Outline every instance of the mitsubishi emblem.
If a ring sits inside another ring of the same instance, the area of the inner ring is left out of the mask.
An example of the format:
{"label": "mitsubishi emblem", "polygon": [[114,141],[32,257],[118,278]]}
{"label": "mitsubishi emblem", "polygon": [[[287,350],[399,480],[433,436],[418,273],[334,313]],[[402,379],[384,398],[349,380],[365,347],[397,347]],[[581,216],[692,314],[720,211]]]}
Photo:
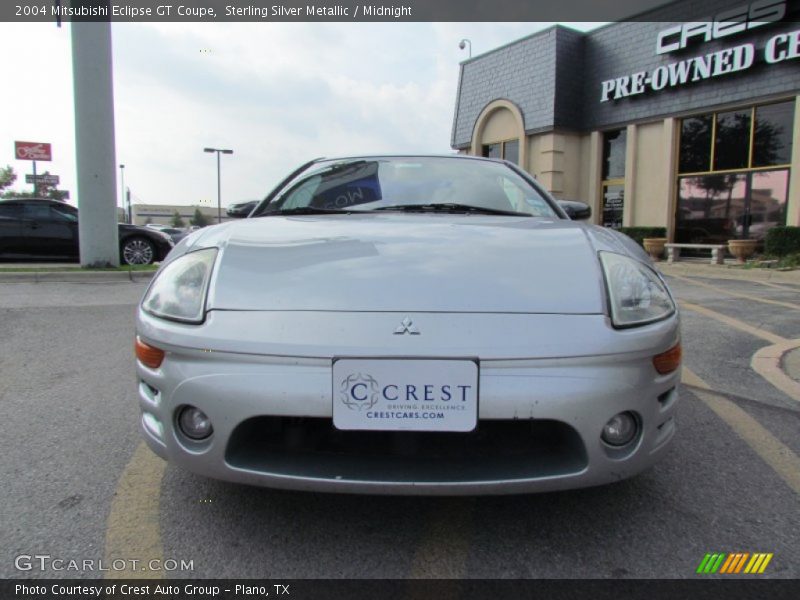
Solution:
{"label": "mitsubishi emblem", "polygon": [[419,335],[420,333],[419,329],[414,325],[412,320],[407,315],[396,329],[395,328],[394,334],[397,335],[409,334],[414,335]]}

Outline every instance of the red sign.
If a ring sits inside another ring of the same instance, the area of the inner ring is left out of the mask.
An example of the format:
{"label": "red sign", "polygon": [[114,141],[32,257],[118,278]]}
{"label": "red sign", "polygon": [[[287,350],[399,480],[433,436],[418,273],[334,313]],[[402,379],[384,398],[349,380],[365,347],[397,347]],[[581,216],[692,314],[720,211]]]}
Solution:
{"label": "red sign", "polygon": [[15,141],[15,155],[18,160],[48,161],[52,161],[51,147],[51,143],[39,143],[33,142]]}

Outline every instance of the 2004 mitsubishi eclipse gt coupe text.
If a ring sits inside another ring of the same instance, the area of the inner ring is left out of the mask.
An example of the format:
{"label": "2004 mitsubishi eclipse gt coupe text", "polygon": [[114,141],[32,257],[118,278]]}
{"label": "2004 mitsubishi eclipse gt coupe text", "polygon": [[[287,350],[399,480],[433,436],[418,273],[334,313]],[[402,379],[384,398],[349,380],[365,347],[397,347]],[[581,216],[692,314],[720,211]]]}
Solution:
{"label": "2004 mitsubishi eclipse gt coupe text", "polygon": [[667,286],[636,242],[614,231],[576,221],[531,177],[510,163],[471,157],[376,156],[312,161],[292,173],[244,219],[196,231],[179,243],[154,277],[138,309],[135,343],[142,432],[151,449],[164,458],[207,477],[269,487],[342,492],[413,494],[484,494],[533,492],[604,484],[635,475],[661,459],[673,438],[681,356],[678,312]]}

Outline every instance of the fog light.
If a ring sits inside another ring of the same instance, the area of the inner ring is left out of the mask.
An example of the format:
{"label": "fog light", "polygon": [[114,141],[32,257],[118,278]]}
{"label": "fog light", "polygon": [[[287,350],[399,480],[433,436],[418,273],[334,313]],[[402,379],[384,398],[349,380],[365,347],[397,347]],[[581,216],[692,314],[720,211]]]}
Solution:
{"label": "fog light", "polygon": [[178,418],[178,424],[182,433],[193,440],[201,440],[210,436],[213,431],[212,425],[207,415],[198,408],[191,406],[186,406],[181,409]]}
{"label": "fog light", "polygon": [[622,412],[611,418],[604,426],[601,437],[608,444],[614,446],[623,446],[631,442],[635,437],[638,431],[638,425],[635,416],[629,412]]}

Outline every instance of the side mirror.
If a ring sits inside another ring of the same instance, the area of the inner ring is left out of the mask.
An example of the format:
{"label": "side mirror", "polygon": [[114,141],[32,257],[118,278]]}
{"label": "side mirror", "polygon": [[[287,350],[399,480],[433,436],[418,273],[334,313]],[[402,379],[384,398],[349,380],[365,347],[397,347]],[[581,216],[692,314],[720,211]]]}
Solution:
{"label": "side mirror", "polygon": [[559,205],[567,214],[571,220],[585,220],[591,218],[591,207],[588,205],[582,202],[566,200],[558,200]]}
{"label": "side mirror", "polygon": [[246,202],[235,204],[227,208],[226,213],[229,217],[236,218],[247,218],[258,203],[258,201],[249,201]]}

